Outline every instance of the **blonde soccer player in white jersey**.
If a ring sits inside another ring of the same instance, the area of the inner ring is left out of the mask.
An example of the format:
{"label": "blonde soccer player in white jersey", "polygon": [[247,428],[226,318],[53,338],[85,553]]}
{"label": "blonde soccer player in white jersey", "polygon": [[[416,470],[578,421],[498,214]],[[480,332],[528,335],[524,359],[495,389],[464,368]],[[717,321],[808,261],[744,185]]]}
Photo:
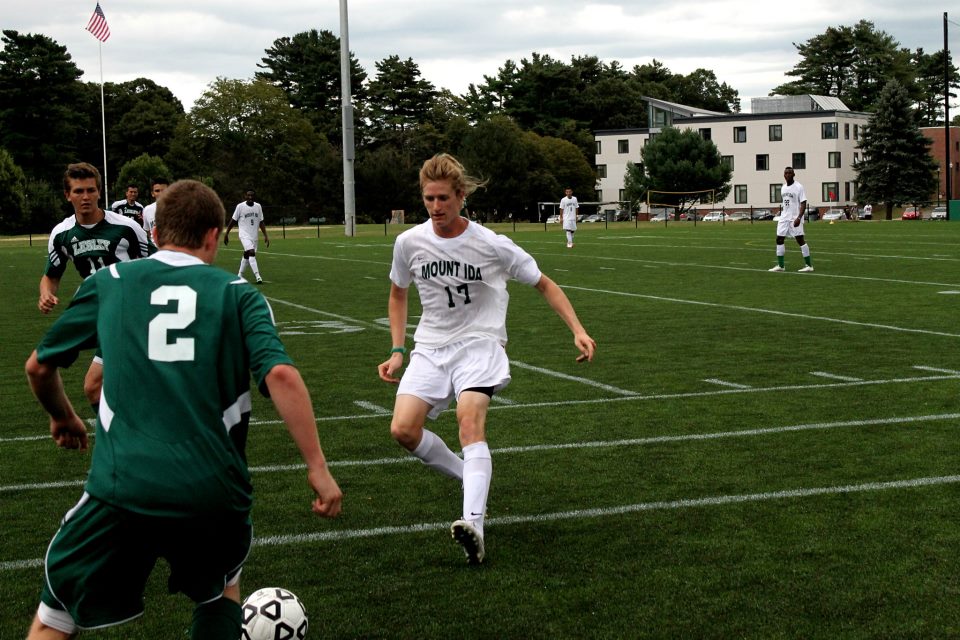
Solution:
{"label": "blonde soccer player in white jersey", "polygon": [[[388,307],[392,344],[389,358],[377,367],[381,380],[399,384],[391,426],[392,437],[429,467],[463,483],[462,516],[451,525],[451,536],[461,545],[471,565],[484,561],[484,519],[492,473],[492,463],[484,429],[491,397],[510,382],[509,362],[506,353],[507,281],[514,279],[536,288],[570,329],[581,359],[592,360],[597,345],[582,326],[567,296],[550,278],[541,273],[534,259],[511,240],[461,216],[464,199],[482,183],[466,174],[462,165],[451,155],[439,154],[425,162],[420,171],[420,185],[429,220],[399,235],[394,246]],[[455,399],[462,460],[438,436],[424,427],[428,417],[434,419]],[[408,288],[415,284],[423,311],[414,336],[415,345],[401,380],[398,376],[404,362],[408,308]]]}
{"label": "blonde soccer player in white jersey", "polygon": [[786,167],[784,171],[785,184],[781,188],[782,205],[777,228],[776,245],[777,265],[768,270],[772,272],[785,271],[785,246],[784,242],[786,237],[794,237],[799,245],[805,264],[799,271],[804,272],[814,272],[811,261],[809,245],[806,244],[804,234],[804,217],[807,205],[807,200],[804,188],[801,183],[794,181],[795,173],[793,167]]}

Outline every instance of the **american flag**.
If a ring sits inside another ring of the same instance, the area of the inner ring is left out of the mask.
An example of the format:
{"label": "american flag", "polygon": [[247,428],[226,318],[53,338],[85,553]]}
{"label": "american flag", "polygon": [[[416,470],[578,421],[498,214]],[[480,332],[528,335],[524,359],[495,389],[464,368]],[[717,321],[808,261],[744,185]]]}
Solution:
{"label": "american flag", "polygon": [[96,8],[86,28],[90,32],[101,42],[106,42],[110,36],[110,30],[103,12],[98,2]]}

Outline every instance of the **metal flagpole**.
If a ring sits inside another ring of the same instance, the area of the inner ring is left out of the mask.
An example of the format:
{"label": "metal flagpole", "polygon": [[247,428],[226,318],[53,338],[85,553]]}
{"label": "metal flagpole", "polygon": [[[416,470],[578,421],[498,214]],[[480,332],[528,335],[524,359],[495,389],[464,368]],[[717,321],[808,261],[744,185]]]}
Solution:
{"label": "metal flagpole", "polygon": [[105,111],[104,90],[102,60],[102,42],[98,42],[100,74],[101,112],[103,155],[103,185],[104,209],[109,208],[108,170],[107,167],[107,154],[105,128]]}
{"label": "metal flagpole", "polygon": [[344,208],[345,236],[356,236],[355,189],[354,171],[355,151],[355,139],[354,134],[353,107],[351,95],[351,62],[348,37],[348,23],[347,0],[340,0],[340,49],[342,120],[343,159],[344,187]]}

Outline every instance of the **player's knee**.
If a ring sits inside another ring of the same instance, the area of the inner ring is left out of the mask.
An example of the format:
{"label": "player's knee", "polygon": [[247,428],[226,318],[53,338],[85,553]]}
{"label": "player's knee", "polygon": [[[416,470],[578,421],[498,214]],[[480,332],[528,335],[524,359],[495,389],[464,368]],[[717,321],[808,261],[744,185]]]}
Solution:
{"label": "player's knee", "polygon": [[422,428],[411,426],[400,422],[394,421],[391,425],[391,436],[395,441],[409,451],[413,450],[418,446],[422,436]]}

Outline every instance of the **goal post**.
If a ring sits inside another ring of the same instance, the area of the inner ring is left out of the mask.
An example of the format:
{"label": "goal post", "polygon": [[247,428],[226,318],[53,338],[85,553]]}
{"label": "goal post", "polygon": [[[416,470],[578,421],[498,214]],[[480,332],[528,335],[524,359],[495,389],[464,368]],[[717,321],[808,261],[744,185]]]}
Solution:
{"label": "goal post", "polygon": [[682,191],[648,190],[646,202],[648,209],[656,207],[669,207],[677,209],[679,214],[687,211],[697,204],[708,204],[712,207],[715,203],[715,189],[706,189],[704,190]]}

